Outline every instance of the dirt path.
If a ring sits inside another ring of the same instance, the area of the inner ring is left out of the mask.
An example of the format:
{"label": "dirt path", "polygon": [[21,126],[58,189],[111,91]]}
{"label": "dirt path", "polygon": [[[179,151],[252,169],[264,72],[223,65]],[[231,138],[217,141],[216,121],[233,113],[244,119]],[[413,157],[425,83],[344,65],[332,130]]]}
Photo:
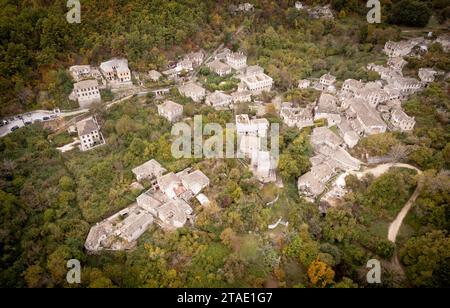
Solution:
{"label": "dirt path", "polygon": [[[417,187],[410,199],[407,202],[399,213],[395,220],[390,224],[388,234],[388,240],[395,243],[400,229],[406,216],[409,212],[414,204],[420,193],[422,186],[420,179],[417,186]],[[372,174],[376,177],[378,177],[389,171],[390,168],[394,167],[401,168],[405,168],[415,170],[419,175],[422,174],[422,171],[412,165],[400,163],[389,163],[387,164],[382,164],[372,168],[359,172],[349,172],[354,175],[355,175],[360,179],[368,174]]]}
{"label": "dirt path", "polygon": [[391,223],[390,228],[389,226],[388,237],[389,241],[395,243],[398,234],[404,219],[412,207],[419,195],[422,187],[422,184],[420,180],[419,181],[416,189],[411,197],[402,209],[395,220]]}

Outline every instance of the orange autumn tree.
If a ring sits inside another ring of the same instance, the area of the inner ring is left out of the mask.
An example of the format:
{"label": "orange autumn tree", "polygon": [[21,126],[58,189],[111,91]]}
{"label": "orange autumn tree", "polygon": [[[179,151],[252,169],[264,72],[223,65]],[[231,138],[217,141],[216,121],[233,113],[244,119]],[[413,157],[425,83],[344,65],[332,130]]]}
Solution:
{"label": "orange autumn tree", "polygon": [[315,261],[310,264],[307,274],[311,282],[314,286],[322,287],[322,288],[332,283],[335,275],[335,273],[330,266],[323,262],[318,259],[315,260]]}

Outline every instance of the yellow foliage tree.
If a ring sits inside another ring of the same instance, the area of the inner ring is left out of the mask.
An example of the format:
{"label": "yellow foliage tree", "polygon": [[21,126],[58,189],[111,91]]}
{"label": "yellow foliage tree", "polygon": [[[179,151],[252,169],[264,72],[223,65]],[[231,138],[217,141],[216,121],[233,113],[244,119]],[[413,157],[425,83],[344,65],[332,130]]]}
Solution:
{"label": "yellow foliage tree", "polygon": [[323,262],[319,261],[319,259],[317,259],[313,262],[312,262],[308,269],[307,273],[310,280],[313,285],[316,286],[323,288],[333,283],[333,278],[334,280],[335,273],[330,266]]}

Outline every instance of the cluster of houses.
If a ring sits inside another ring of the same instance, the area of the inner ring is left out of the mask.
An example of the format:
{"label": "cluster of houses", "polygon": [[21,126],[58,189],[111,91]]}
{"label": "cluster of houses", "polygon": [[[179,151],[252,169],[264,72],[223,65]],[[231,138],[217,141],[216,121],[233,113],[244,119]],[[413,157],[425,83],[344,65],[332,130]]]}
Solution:
{"label": "cluster of houses", "polygon": [[178,173],[168,172],[155,160],[151,160],[131,170],[139,183],[145,181],[150,184],[150,189],[138,196],[135,203],[92,227],[85,242],[85,248],[91,252],[98,252],[102,250],[110,250],[115,251],[131,249],[135,246],[137,240],[151,225],[156,224],[164,230],[175,230],[184,226],[188,223],[194,224],[194,216],[190,201],[195,197],[201,205],[207,205],[209,200],[201,191],[210,185],[208,177],[199,170],[191,171],[189,168]]}
{"label": "cluster of houses", "polygon": [[243,157],[250,160],[250,169],[258,181],[265,183],[276,182],[277,178],[276,174],[276,170],[278,162],[276,156],[275,158],[267,148],[267,140],[270,124],[268,120],[264,118],[255,118],[251,119],[247,114],[236,115],[236,130],[239,147],[238,157]]}
{"label": "cluster of houses", "polygon": [[171,65],[168,70],[162,72],[162,76],[158,71],[149,71],[149,77],[154,81],[158,81],[163,75],[169,79],[174,80],[178,80],[181,74],[190,72],[202,65],[204,61],[205,57],[205,52],[202,50],[198,50],[200,51],[192,52],[187,54],[179,61]]}
{"label": "cluster of houses", "polygon": [[352,157],[347,151],[348,146],[343,138],[326,127],[318,127],[313,130],[311,137],[311,143],[314,149],[316,155],[311,158],[312,167],[310,171],[302,176],[298,179],[298,189],[300,194],[310,201],[313,201],[324,193],[328,185],[331,181],[339,172],[343,172],[360,169],[361,163],[358,159]]}
{"label": "cluster of houses", "polygon": [[81,108],[89,108],[92,104],[101,102],[101,98],[100,89],[128,87],[132,85],[131,78],[131,72],[128,66],[128,60],[121,58],[115,58],[108,61],[101,63],[100,67],[96,68],[89,65],[78,65],[70,67],[69,71],[72,77],[75,82],[73,92],[70,94],[69,99],[78,101]]}
{"label": "cluster of houses", "polygon": [[206,104],[212,106],[217,110],[232,109],[236,104],[244,102],[250,102],[253,96],[259,95],[264,92],[270,92],[273,85],[273,79],[264,73],[264,69],[258,65],[250,66],[247,65],[247,56],[242,52],[233,52],[229,49],[225,49],[215,56],[213,60],[206,64],[210,71],[220,76],[235,74],[240,81],[237,91],[230,93],[219,91],[208,93],[199,83],[192,81],[179,85],[178,89],[181,95],[191,98],[194,102],[201,102],[204,100]]}
{"label": "cluster of houses", "polygon": [[281,104],[280,117],[287,126],[300,128],[316,126],[318,120],[326,120],[326,126],[313,129],[311,140],[316,155],[311,158],[312,170],[298,179],[298,185],[299,193],[310,201],[317,200],[327,201],[342,197],[345,192],[345,175],[349,172],[359,170],[361,165],[360,161],[350,155],[346,150],[355,147],[361,137],[369,135],[383,133],[389,130],[409,131],[413,129],[416,123],[414,118],[407,115],[402,109],[402,103],[408,96],[421,90],[434,81],[439,72],[430,68],[421,68],[418,73],[419,80],[415,78],[404,77],[402,71],[407,62],[402,58],[406,56],[420,56],[420,51],[427,51],[427,42],[421,38],[398,42],[387,42],[384,49],[389,58],[386,66],[370,63],[366,69],[376,71],[380,76],[381,80],[366,83],[352,79],[345,80],[338,91],[335,86],[336,78],[328,73],[316,81],[306,80],[300,80],[297,87],[305,89],[311,87],[323,92],[316,103],[301,107],[288,103]]}
{"label": "cluster of houses", "polygon": [[299,1],[298,0],[295,4],[295,8],[300,11],[305,10],[308,14],[310,18],[317,19],[322,19],[320,18],[327,19],[333,19],[334,17],[332,10],[330,5],[320,6],[309,6]]}

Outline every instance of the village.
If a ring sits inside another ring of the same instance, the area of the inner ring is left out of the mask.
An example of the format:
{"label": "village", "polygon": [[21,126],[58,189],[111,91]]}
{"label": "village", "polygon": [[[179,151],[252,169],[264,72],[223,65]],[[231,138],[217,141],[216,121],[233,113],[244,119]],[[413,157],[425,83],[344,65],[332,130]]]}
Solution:
{"label": "village", "polygon": [[[402,103],[411,95],[422,90],[437,77],[446,73],[430,68],[420,68],[417,78],[404,77],[402,71],[407,63],[403,58],[407,56],[424,54],[432,41],[423,37],[397,42],[387,42],[383,51],[389,59],[385,65],[369,63],[366,70],[379,73],[380,79],[368,82],[352,79],[342,80],[342,85],[330,72],[317,79],[303,79],[298,82],[298,89],[313,89],[321,93],[319,99],[302,106],[283,101],[275,107],[284,125],[301,130],[305,128],[312,128],[310,141],[315,153],[310,160],[311,170],[298,178],[297,186],[299,195],[312,203],[323,201],[329,205],[346,194],[345,178],[350,172],[359,171],[365,163],[349,154],[349,150],[355,147],[363,137],[393,131],[407,132],[413,130],[416,123],[414,118],[407,115],[402,108]],[[208,105],[218,111],[232,111],[234,116],[236,132],[239,141],[238,149],[244,158],[244,163],[261,185],[274,182],[279,188],[284,186],[277,172],[278,160],[264,144],[271,124],[264,116],[265,106],[259,99],[262,94],[273,91],[274,81],[259,64],[249,65],[246,51],[218,47],[211,55],[202,50],[189,53],[169,65],[166,71],[133,72],[125,58],[114,58],[102,63],[97,67],[90,65],[75,65],[68,69],[74,83],[69,99],[77,102],[81,111],[87,114],[92,107],[102,104],[102,90],[109,89],[116,98],[109,106],[137,95],[141,96],[153,92],[159,116],[174,124],[185,119],[183,104],[164,98],[173,87],[180,95],[196,103]],[[202,206],[208,206],[210,200],[201,192],[210,185],[209,179],[202,171],[186,169],[177,173],[169,172],[157,160],[153,159],[132,169],[137,181],[133,185],[142,191],[133,204],[92,227],[85,244],[87,250],[94,253],[103,250],[127,250],[134,247],[139,237],[154,224],[167,231],[195,224],[195,217],[191,202],[194,198]],[[95,114],[91,114],[73,123],[66,129],[78,135],[74,142],[59,149],[62,153],[77,148],[83,152],[103,146],[107,142],[101,131],[101,125]],[[217,76],[234,78],[239,81],[237,89],[230,91],[208,91],[198,76],[202,68]],[[312,18],[333,18],[333,14],[329,7],[310,8],[298,1],[295,5],[296,10],[306,10]],[[236,113],[237,107],[244,103],[263,110],[258,117]],[[252,12],[253,7],[247,3],[230,9],[236,12]],[[436,39],[447,51],[450,47],[449,37],[440,37]],[[159,85],[162,80],[167,86],[160,88],[147,88],[148,83]],[[18,126],[11,127],[3,124],[1,129],[17,130]],[[54,116],[45,118],[45,122],[58,117],[59,111]],[[289,224],[281,220],[270,228],[275,228],[280,224]]]}
{"label": "village", "polygon": [[[407,115],[402,109],[402,102],[410,95],[422,90],[438,76],[444,73],[428,68],[420,68],[418,79],[403,76],[402,71],[407,62],[402,58],[418,49],[426,52],[428,41],[419,38],[408,41],[386,43],[384,51],[389,58],[386,66],[369,63],[366,70],[376,71],[380,76],[380,80],[365,83],[354,79],[345,80],[340,89],[336,89],[336,78],[328,72],[318,80],[300,80],[297,86],[301,89],[312,88],[321,92],[320,99],[302,108],[287,102],[282,103],[278,114],[286,126],[300,128],[313,127],[311,141],[315,154],[311,159],[311,170],[299,178],[297,183],[300,196],[313,203],[317,201],[330,205],[346,194],[345,176],[360,170],[364,163],[350,155],[348,150],[356,146],[362,137],[392,131],[411,131],[415,125],[415,119]],[[188,203],[195,196],[201,205],[208,205],[209,199],[199,192],[210,184],[208,178],[199,170],[189,174],[186,170],[179,173],[163,175],[166,170],[156,161],[151,161],[133,170],[138,181],[147,178],[153,180],[151,188],[137,198],[137,203],[107,219],[92,228],[85,247],[92,252],[102,249],[120,250],[129,248],[146,229],[155,222],[165,230],[172,230],[195,222],[192,209]],[[260,93],[272,91],[273,79],[264,73],[264,69],[256,65],[248,66],[245,51],[233,52],[225,48],[206,65],[211,71],[220,76],[234,74],[240,83],[237,91],[232,93],[217,91],[210,93],[199,83],[194,81],[182,82],[178,87],[180,94],[190,98],[195,102],[203,102],[217,110],[232,110],[240,103],[251,103]],[[266,118],[252,118],[246,114],[235,114],[236,133],[239,137],[239,150],[249,161],[249,168],[260,183],[277,182],[282,187],[276,171],[277,159],[261,147],[261,140],[267,137],[270,124]],[[202,64],[205,57],[202,52],[188,54],[175,68],[161,74],[153,70],[149,75],[156,80],[165,76],[176,80],[183,70],[191,71]],[[183,119],[183,105],[164,99],[158,107],[158,114],[173,123]],[[282,222],[282,218],[275,224],[268,227],[273,229]],[[321,121],[325,121],[323,126],[316,124]],[[326,212],[326,208],[321,206],[321,210]]]}

